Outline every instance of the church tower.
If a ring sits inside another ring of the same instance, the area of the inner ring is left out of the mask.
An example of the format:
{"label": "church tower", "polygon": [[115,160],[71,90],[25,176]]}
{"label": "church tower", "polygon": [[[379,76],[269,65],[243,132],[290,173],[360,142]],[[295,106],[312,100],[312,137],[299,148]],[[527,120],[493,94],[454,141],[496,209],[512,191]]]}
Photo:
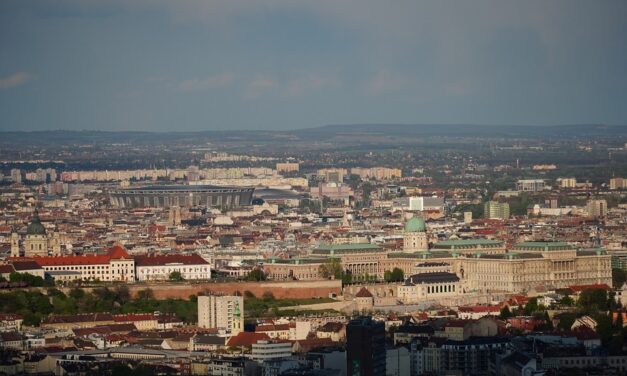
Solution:
{"label": "church tower", "polygon": [[12,232],[11,237],[11,257],[20,257],[20,245],[19,236],[17,232]]}
{"label": "church tower", "polygon": [[51,250],[52,248],[52,255],[55,256],[60,256],[61,254],[61,242],[59,233],[55,231],[56,232],[53,232],[52,236],[49,241]]}
{"label": "church tower", "polygon": [[33,218],[27,228],[27,233],[24,242],[24,257],[41,256],[48,256],[48,241],[45,228],[41,223],[37,210],[35,212]]}
{"label": "church tower", "polygon": [[243,331],[243,318],[240,310],[239,303],[240,299],[235,299],[234,304],[233,316],[231,332],[231,336],[235,336],[241,332]]}

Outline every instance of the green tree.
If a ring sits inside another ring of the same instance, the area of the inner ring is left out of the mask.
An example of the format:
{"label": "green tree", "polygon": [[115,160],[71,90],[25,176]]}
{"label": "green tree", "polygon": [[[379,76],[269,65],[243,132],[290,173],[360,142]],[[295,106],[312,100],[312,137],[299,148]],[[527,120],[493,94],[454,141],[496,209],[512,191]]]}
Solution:
{"label": "green tree", "polygon": [[125,285],[121,285],[116,287],[115,292],[116,299],[120,304],[124,304],[128,303],[131,299],[129,288]]}
{"label": "green tree", "polygon": [[254,269],[247,275],[246,280],[251,281],[265,281],[267,278],[265,274],[262,270],[258,269]]}
{"label": "green tree", "polygon": [[531,315],[539,309],[537,301],[537,298],[533,297],[535,298],[530,298],[529,300],[525,306],[524,310],[526,315]]}
{"label": "green tree", "polygon": [[352,283],[353,278],[351,273],[343,273],[342,278],[342,282],[343,284],[347,284]]}
{"label": "green tree", "polygon": [[29,287],[41,287],[51,284],[46,282],[42,277],[33,275],[28,273],[22,273],[12,272],[9,276],[9,282],[22,282],[26,283]]}
{"label": "green tree", "polygon": [[570,306],[568,307],[574,306],[574,301],[570,296],[566,295],[561,299],[559,303],[564,306]]}
{"label": "green tree", "polygon": [[404,281],[404,271],[401,269],[397,267],[396,267],[392,270],[391,275],[391,277],[393,282],[399,282]]}
{"label": "green tree", "polygon": [[580,294],[578,301],[578,306],[582,309],[587,312],[596,312],[602,310],[606,310],[608,303],[608,298],[606,290],[597,288],[595,289],[589,289],[583,290]]}
{"label": "green tree", "polygon": [[69,296],[74,299],[77,300],[83,299],[85,295],[85,291],[79,288],[74,288],[69,292]]}
{"label": "green tree", "polygon": [[553,323],[549,316],[547,311],[545,311],[541,318],[544,320],[544,323],[538,326],[536,330],[545,331],[552,331],[554,328]]}
{"label": "green tree", "polygon": [[510,311],[509,306],[505,306],[500,310],[500,314],[499,317],[504,320],[506,320],[506,319],[514,316],[512,312]]}
{"label": "green tree", "polygon": [[182,276],[181,272],[177,271],[174,271],[170,273],[169,278],[170,281],[175,281],[179,282],[184,280],[183,276]]}
{"label": "green tree", "polygon": [[575,313],[569,312],[565,312],[567,313],[563,313],[558,316],[559,321],[558,328],[562,329],[563,330],[570,330],[577,317]]}
{"label": "green tree", "polygon": [[267,302],[275,300],[275,298],[272,292],[269,291],[265,291],[262,296],[262,299]]}
{"label": "green tree", "polygon": [[154,299],[154,294],[152,290],[153,289],[148,288],[143,290],[138,291],[137,295],[137,299],[140,300],[149,300]]}
{"label": "green tree", "polygon": [[617,268],[613,268],[612,271],[612,280],[613,286],[615,289],[619,289],[627,280],[627,273],[625,270]]}
{"label": "green tree", "polygon": [[341,279],[343,271],[341,261],[336,258],[332,258],[327,261],[321,264],[319,268],[319,273],[322,278],[328,279],[332,278],[337,279]]}
{"label": "green tree", "polygon": [[622,330],[623,326],[623,312],[621,311],[617,311],[616,314],[617,316],[615,321],[614,324],[616,331],[620,332]]}
{"label": "green tree", "polygon": [[607,344],[611,338],[613,334],[614,330],[610,316],[603,314],[596,317],[597,325],[596,330],[604,344]]}

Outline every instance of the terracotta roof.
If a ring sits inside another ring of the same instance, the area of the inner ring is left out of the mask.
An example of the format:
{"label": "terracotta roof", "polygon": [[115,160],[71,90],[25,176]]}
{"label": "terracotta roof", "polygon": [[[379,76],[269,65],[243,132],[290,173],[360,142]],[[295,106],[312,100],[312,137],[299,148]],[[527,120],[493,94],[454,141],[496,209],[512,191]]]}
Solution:
{"label": "terracotta roof", "polygon": [[584,290],[593,289],[598,289],[611,290],[610,286],[606,284],[592,284],[588,285],[572,285],[568,287],[574,292],[580,292]]}
{"label": "terracotta roof", "polygon": [[7,321],[22,320],[22,316],[18,314],[8,313],[0,313],[0,321]]}
{"label": "terracotta roof", "polygon": [[82,328],[78,328],[72,329],[74,335],[78,337],[83,337],[88,336],[94,334],[99,334],[106,335],[111,334],[111,329],[105,326],[101,326],[103,327]]}
{"label": "terracotta roof", "polygon": [[24,262],[24,260],[28,260],[33,261],[42,266],[80,265],[97,265],[108,264],[111,259],[132,259],[125,250],[119,246],[114,246],[108,250],[107,254],[86,254],[79,256],[37,256],[30,258],[21,258],[19,259],[15,258],[11,259],[14,261]]}
{"label": "terracotta roof", "polygon": [[4,274],[11,273],[15,272],[15,270],[12,265],[4,264],[6,265],[0,265],[0,273]]}
{"label": "terracotta roof", "polygon": [[86,313],[88,314],[64,315],[51,315],[46,318],[41,322],[44,324],[69,323],[84,322],[92,322],[109,321],[113,321],[113,316],[108,313]]}
{"label": "terracotta roof", "polygon": [[168,264],[198,265],[208,265],[208,262],[200,256],[196,254],[179,254],[157,255],[147,255],[139,255],[135,256],[135,262],[136,266],[156,266]]}
{"label": "terracotta roof", "polygon": [[23,337],[20,333],[16,332],[0,332],[0,337],[4,342],[21,341]]}
{"label": "terracotta roof", "polygon": [[227,346],[252,346],[252,344],[256,343],[260,340],[270,340],[270,338],[267,334],[263,333],[247,332],[240,332],[235,336],[230,338],[227,343]]}
{"label": "terracotta roof", "polygon": [[109,264],[109,255],[83,255],[81,256],[36,256],[31,258],[41,266],[49,266],[72,265],[90,265]]}
{"label": "terracotta roof", "polygon": [[464,327],[468,324],[472,322],[472,320],[463,320],[459,319],[461,320],[451,320],[447,321],[444,325],[444,327]]}
{"label": "terracotta roof", "polygon": [[133,314],[135,313],[130,313],[128,314],[122,314],[114,315],[113,320],[116,322],[127,322],[142,321],[155,320],[158,318],[152,313],[141,313]]}
{"label": "terracotta roof", "polygon": [[500,312],[500,310],[499,306],[469,306],[465,307],[459,307],[458,311],[461,312],[473,312],[477,313],[488,312]]}
{"label": "terracotta roof", "polygon": [[14,260],[12,263],[16,271],[31,270],[35,270],[42,269],[42,268],[37,262],[30,260]]}
{"label": "terracotta roof", "polygon": [[289,324],[278,324],[274,325],[270,324],[271,325],[259,325],[255,328],[255,332],[274,331],[285,331],[290,329],[290,328]]}
{"label": "terracotta roof", "polygon": [[372,298],[373,296],[369,291],[369,290],[364,287],[362,287],[357,293],[355,296],[355,297],[360,298],[365,298],[367,297]]}
{"label": "terracotta roof", "polygon": [[338,344],[329,338],[311,338],[313,339],[298,340],[294,342],[298,345],[298,352],[303,353],[308,352],[314,349],[319,348],[333,346]]}
{"label": "terracotta roof", "polygon": [[322,326],[317,329],[318,332],[330,332],[337,333],[341,331],[344,327],[344,324],[340,322],[327,322]]}
{"label": "terracotta roof", "polygon": [[111,259],[129,259],[131,258],[126,250],[122,247],[118,245],[116,245],[109,249],[108,254]]}

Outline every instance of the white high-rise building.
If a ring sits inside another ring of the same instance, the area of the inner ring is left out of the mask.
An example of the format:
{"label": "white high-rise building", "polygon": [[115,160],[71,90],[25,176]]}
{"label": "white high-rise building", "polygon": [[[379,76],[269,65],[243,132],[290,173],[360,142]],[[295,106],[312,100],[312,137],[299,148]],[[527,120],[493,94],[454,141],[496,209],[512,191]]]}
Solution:
{"label": "white high-rise building", "polygon": [[215,328],[224,330],[232,335],[236,335],[243,330],[244,320],[244,304],[243,297],[239,296],[230,296],[224,295],[222,296],[211,295],[207,296],[198,296],[198,326],[204,328]]}

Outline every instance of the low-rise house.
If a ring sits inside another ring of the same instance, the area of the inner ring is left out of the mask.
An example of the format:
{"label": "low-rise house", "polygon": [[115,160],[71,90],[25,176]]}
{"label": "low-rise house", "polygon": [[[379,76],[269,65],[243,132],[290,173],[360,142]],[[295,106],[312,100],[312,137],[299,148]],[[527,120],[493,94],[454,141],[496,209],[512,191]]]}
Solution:
{"label": "low-rise house", "polygon": [[186,280],[206,280],[211,279],[211,265],[198,254],[147,254],[135,256],[135,261],[137,281],[169,280],[171,274],[175,272],[180,273],[181,277]]}
{"label": "low-rise house", "polygon": [[338,322],[328,322],[317,329],[316,334],[317,338],[328,338],[334,342],[340,342],[345,340],[346,334],[346,327],[344,323]]}
{"label": "low-rise house", "polygon": [[221,348],[224,348],[226,344],[226,338],[215,335],[201,334],[196,334],[190,338],[189,347],[189,351],[215,351]]}
{"label": "low-rise house", "polygon": [[21,331],[22,327],[23,319],[21,315],[10,313],[0,313],[0,332],[13,331]]}
{"label": "low-rise house", "polygon": [[0,348],[5,349],[24,350],[25,346],[25,337],[21,333],[15,332],[0,332]]}

